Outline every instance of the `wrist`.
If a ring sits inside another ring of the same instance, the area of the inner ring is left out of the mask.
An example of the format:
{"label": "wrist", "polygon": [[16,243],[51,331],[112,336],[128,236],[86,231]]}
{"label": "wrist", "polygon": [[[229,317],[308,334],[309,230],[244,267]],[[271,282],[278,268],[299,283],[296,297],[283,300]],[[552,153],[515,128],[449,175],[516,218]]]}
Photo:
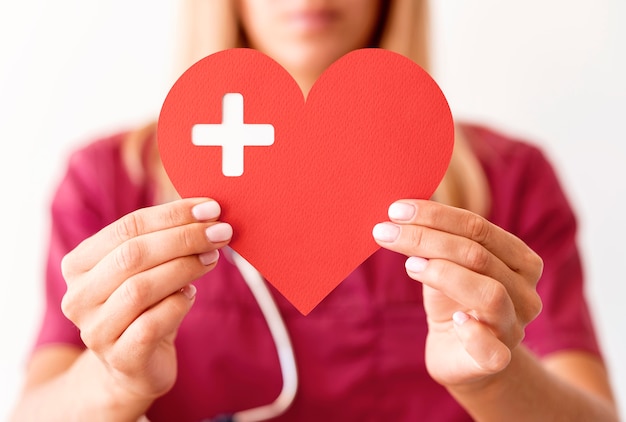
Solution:
{"label": "wrist", "polygon": [[[83,398],[82,402],[89,408],[84,409],[88,414],[90,420],[103,420],[136,421],[144,414],[153,402],[154,398],[141,397],[125,389],[111,374],[94,353],[88,350],[83,353],[75,368],[73,378],[80,378],[69,380],[72,386],[82,385],[77,394],[89,396]],[[88,385],[84,385],[88,378]]]}
{"label": "wrist", "polygon": [[104,384],[105,393],[103,397],[102,407],[107,410],[107,414],[118,415],[119,420],[137,421],[146,413],[155,398],[150,398],[140,397],[124,389],[113,379],[109,378],[108,383]]}

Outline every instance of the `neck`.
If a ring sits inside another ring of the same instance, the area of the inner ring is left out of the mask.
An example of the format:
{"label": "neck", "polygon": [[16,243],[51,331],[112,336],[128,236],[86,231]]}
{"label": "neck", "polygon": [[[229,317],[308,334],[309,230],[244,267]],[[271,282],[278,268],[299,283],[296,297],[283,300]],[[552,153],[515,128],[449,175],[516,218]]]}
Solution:
{"label": "neck", "polygon": [[310,91],[317,80],[324,70],[317,72],[289,72],[297,83],[306,99]]}

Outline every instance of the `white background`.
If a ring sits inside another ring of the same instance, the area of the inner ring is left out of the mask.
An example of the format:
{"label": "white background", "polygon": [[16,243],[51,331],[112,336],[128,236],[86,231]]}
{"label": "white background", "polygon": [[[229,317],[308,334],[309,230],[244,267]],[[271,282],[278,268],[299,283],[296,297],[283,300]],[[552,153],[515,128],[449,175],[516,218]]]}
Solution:
{"label": "white background", "polygon": [[[522,3],[487,0],[456,2],[445,0],[433,5],[434,75],[445,92],[457,117],[477,121],[531,140],[542,146],[554,163],[581,220],[580,244],[585,255],[589,297],[620,407],[626,407],[626,316],[622,302],[626,297],[626,279],[621,265],[626,262],[626,186],[626,138],[623,131],[626,118],[626,3],[621,0],[528,0]],[[177,5],[175,1],[70,0],[14,2],[0,0],[0,148],[0,189],[2,200],[0,211],[0,343],[0,420],[4,420],[20,389],[26,357],[37,325],[42,303],[41,280],[48,225],[47,209],[51,193],[63,169],[69,150],[102,134],[144,123],[155,116],[174,78],[175,32]]]}

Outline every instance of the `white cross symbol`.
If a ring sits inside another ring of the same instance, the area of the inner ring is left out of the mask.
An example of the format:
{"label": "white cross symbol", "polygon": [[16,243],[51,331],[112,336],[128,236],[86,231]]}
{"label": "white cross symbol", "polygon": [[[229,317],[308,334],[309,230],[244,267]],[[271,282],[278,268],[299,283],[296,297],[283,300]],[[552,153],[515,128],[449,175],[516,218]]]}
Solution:
{"label": "white cross symbol", "polygon": [[244,169],[244,146],[271,146],[274,142],[274,127],[270,124],[243,124],[243,96],[239,93],[226,93],[222,101],[222,124],[195,124],[192,128],[192,144],[199,146],[222,146],[222,171],[225,176],[242,176]]}

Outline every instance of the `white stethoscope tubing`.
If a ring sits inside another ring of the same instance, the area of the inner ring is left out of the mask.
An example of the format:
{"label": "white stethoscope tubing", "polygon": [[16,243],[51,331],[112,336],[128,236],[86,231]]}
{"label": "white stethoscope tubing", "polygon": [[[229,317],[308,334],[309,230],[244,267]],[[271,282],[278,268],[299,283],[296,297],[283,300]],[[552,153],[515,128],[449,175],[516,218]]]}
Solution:
{"label": "white stethoscope tubing", "polygon": [[293,348],[283,319],[262,277],[256,269],[242,257],[233,250],[232,259],[250,289],[258,304],[268,325],[271,334],[276,347],[283,380],[282,389],[275,401],[266,405],[238,412],[232,415],[232,420],[238,422],[254,422],[266,420],[279,416],[290,406],[294,399],[298,386],[298,376]]}

